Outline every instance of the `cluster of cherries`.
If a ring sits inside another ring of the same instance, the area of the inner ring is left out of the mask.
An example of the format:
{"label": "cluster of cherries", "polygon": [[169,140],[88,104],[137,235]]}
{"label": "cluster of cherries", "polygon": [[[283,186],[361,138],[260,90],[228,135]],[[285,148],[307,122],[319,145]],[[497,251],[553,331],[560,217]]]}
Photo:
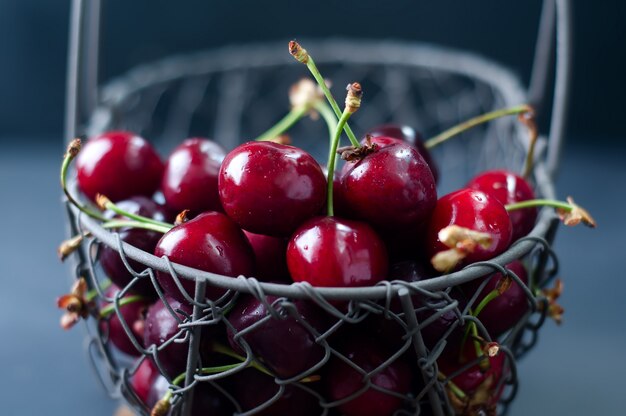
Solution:
{"label": "cluster of cherries", "polygon": [[[533,229],[539,205],[555,206],[566,222],[594,224],[589,214],[571,202],[536,200],[527,176],[504,170],[482,172],[460,190],[438,198],[436,187],[439,172],[427,149],[453,136],[452,130],[424,143],[411,127],[395,125],[375,126],[358,142],[346,122],[361,104],[361,85],[349,84],[345,108],[342,113],[307,52],[292,41],[289,52],[309,68],[319,84],[304,80],[292,93],[293,108],[289,115],[257,140],[245,143],[228,152],[207,138],[189,138],[172,151],[165,163],[146,140],[128,131],[109,131],[89,139],[81,150],[79,139],[70,144],[62,169],[63,188],[70,202],[106,227],[117,231],[122,241],[170,262],[229,277],[246,276],[273,283],[306,282],[315,287],[366,287],[385,281],[415,282],[457,270],[469,264],[493,258]],[[204,310],[211,324],[202,325],[197,376],[225,375],[214,383],[200,382],[195,389],[192,414],[229,414],[256,409],[263,415],[322,414],[321,403],[342,415],[391,415],[409,405],[407,398],[424,388],[424,379],[408,351],[389,360],[405,343],[406,326],[384,314],[364,314],[351,325],[327,313],[329,308],[347,317],[355,304],[332,300],[324,309],[313,301],[239,295],[233,303],[232,293],[209,284],[203,297],[222,310],[220,316],[210,316],[214,308]],[[64,328],[91,314],[97,317],[102,335],[123,354],[141,357],[130,381],[136,397],[157,415],[168,413],[175,389],[184,381],[189,345],[187,333],[192,316],[195,282],[158,271],[155,278],[163,295],[159,297],[149,276],[136,277],[145,267],[106,246],[99,247],[98,261],[111,286],[90,291],[82,278],[57,303],[67,311],[62,320]],[[529,312],[532,288],[522,262],[509,263],[507,271],[451,289],[445,296],[459,306],[437,314],[432,299],[416,294],[412,296],[417,321],[432,321],[420,331],[428,351],[447,344],[436,364],[457,414],[468,415],[494,411],[508,372],[505,354],[499,354],[497,340]],[[332,130],[328,166],[322,167],[310,154],[285,142],[282,133],[298,119],[313,112],[321,114]],[[74,158],[78,189],[93,204],[84,204],[73,197],[64,183],[68,167]],[[502,115],[530,113],[527,105],[479,116],[464,125],[469,127]],[[481,321],[488,338],[473,324],[459,325],[458,310],[468,310]],[[85,234],[66,241],[59,250],[64,258],[80,245]],[[403,309],[393,301],[388,308],[396,317]],[[344,130],[351,146],[337,146]],[[347,162],[336,170],[337,155]],[[291,382],[274,384],[275,378]]]}

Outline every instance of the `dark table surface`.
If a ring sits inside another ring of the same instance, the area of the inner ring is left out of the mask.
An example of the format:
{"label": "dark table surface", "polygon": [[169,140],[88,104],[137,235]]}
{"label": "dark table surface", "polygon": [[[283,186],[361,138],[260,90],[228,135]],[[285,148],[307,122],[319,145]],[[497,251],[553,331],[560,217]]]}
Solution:
{"label": "dark table surface", "polygon": [[[519,363],[520,390],[509,415],[620,415],[626,408],[626,396],[623,392],[623,376],[626,372],[626,302],[623,297],[626,292],[624,241],[626,230],[623,212],[626,202],[626,145],[589,143],[568,145],[563,158],[557,189],[561,198],[571,194],[594,214],[600,226],[595,230],[560,227],[555,247],[561,261],[560,275],[566,284],[562,302],[566,310],[563,326],[548,321],[542,330],[538,346]],[[65,235],[65,221],[58,182],[58,171],[62,151],[59,139],[45,142],[20,139],[4,146],[0,153],[1,216],[4,220],[0,261],[3,283],[0,298],[0,359],[2,363],[0,382],[0,415],[112,415],[118,403],[107,398],[88,365],[83,346],[84,330],[81,326],[65,333],[59,326],[60,311],[55,308],[55,298],[66,291],[70,285],[69,268],[58,261],[55,250],[58,243]]]}

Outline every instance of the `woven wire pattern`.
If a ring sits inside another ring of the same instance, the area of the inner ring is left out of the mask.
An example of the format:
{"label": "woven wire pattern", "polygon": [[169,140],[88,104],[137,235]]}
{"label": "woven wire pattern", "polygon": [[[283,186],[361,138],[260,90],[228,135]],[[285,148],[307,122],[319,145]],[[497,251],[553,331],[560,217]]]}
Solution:
{"label": "woven wire pattern", "polygon": [[[185,399],[201,383],[209,383],[241,414],[256,414],[269,406],[295,387],[314,398],[322,415],[337,413],[336,407],[371,388],[396,396],[372,383],[372,377],[395,362],[408,358],[422,379],[419,388],[402,398],[404,406],[396,415],[451,414],[451,405],[443,387],[455,374],[440,380],[436,366],[452,330],[474,322],[482,339],[493,340],[480,321],[469,313],[486,280],[464,306],[450,296],[451,287],[431,290],[425,285],[383,281],[384,296],[351,299],[340,308],[310,285],[298,284],[298,297],[280,296],[268,300],[267,285],[253,278],[239,277],[246,290],[230,290],[213,302],[188,293],[184,296],[194,307],[193,314],[183,318],[172,309],[157,282],[154,268],[131,270],[123,244],[117,235],[115,247],[135,279],[112,298],[98,288],[105,277],[98,263],[98,250],[102,241],[96,237],[84,244],[82,260],[76,267],[76,276],[88,276],[92,287],[99,291],[99,301],[114,304],[115,313],[142,359],[128,362],[107,341],[106,326],[89,323],[89,355],[105,388],[115,397],[121,393],[140,413],[150,412],[128,384],[144,359],[151,359],[170,382],[173,377],[160,365],[159,354],[172,343],[189,344],[186,385],[174,387],[174,414],[185,414]],[[199,55],[143,67],[116,81],[103,90],[101,102],[86,130],[91,133],[112,129],[129,129],[148,138],[165,153],[189,136],[209,136],[229,148],[261,133],[288,110],[288,87],[308,73],[305,68],[266,49],[251,48],[244,51],[225,51],[216,69],[214,56]],[[309,46],[311,54],[321,51],[318,61],[322,73],[338,87],[352,81],[360,81],[366,94],[361,109],[350,121],[357,134],[374,125],[390,121],[414,126],[427,137],[468,118],[493,109],[521,103],[522,97],[517,84],[507,79],[482,79],[463,72],[465,60],[480,59],[423,48],[382,44],[373,46],[371,55],[364,55],[365,45],[356,45],[345,55],[345,43]],[[287,378],[275,377],[276,393],[254,408],[243,408],[223,384],[254,361],[262,362],[245,338],[273,320],[294,319],[324,352],[317,364]],[[433,151],[441,170],[440,195],[457,188],[478,171],[499,166],[519,171],[525,154],[524,130],[510,117],[473,130]],[[253,296],[263,304],[267,315],[234,337],[244,352],[241,364],[220,374],[202,375],[195,370],[203,365],[199,352],[201,328],[218,325],[236,332],[227,314],[242,296]],[[502,353],[506,355],[506,375],[500,382],[507,386],[499,404],[504,413],[517,389],[515,359],[525,354],[537,341],[537,331],[545,319],[547,300],[536,294],[500,262],[492,261],[468,266],[467,270],[482,268],[486,277],[500,271],[523,287],[529,302],[529,313],[499,341]],[[171,315],[179,321],[179,332],[159,346],[143,346],[120,311],[119,300],[142,279],[149,279]],[[367,371],[343,355],[332,337],[346,328],[356,327],[375,318],[383,320],[399,331],[395,346],[378,367]],[[517,254],[529,268],[534,290],[547,286],[557,273],[557,261],[548,243],[555,218],[543,215],[540,221],[552,224],[515,243],[528,248]],[[332,402],[314,384],[299,381],[318,372],[331,360],[340,360],[363,375],[364,387],[340,401]],[[289,131],[296,144],[320,158],[326,153],[326,128],[322,123],[306,119]],[[457,320],[434,344],[426,347],[421,333],[439,317],[452,310]],[[303,298],[323,312],[327,324],[319,329],[304,320],[297,306]],[[68,209],[75,233],[92,231],[81,216]],[[182,290],[179,273],[168,263],[168,271]],[[204,293],[205,281],[197,280],[195,293]],[[405,65],[396,64],[397,55],[404,57]],[[415,316],[431,316],[419,323]],[[458,68],[456,72],[442,67]],[[415,298],[424,300],[414,305]],[[446,57],[452,61],[441,64]]]}

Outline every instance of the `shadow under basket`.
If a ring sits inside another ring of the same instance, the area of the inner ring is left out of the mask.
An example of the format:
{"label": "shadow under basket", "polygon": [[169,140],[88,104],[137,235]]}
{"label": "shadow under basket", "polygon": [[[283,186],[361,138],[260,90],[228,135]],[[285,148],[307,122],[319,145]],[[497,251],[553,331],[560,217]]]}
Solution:
{"label": "shadow under basket", "polygon": [[[497,378],[498,414],[504,413],[515,396],[517,384],[516,360],[532,349],[546,314],[548,300],[541,293],[557,273],[557,262],[550,245],[559,221],[551,208],[541,210],[534,230],[493,260],[469,265],[460,271],[415,282],[385,281],[371,288],[317,288],[305,283],[284,284],[262,282],[252,277],[225,277],[174,264],[122,242],[117,235],[67,204],[72,233],[89,232],[76,260],[75,277],[84,276],[99,293],[99,302],[111,302],[139,358],[132,358],[118,351],[108,340],[106,328],[89,318],[89,355],[103,384],[112,397],[123,396],[134,410],[147,415],[151,410],[133,388],[131,382],[144,360],[152,360],[171,382],[178,374],[170,374],[161,362],[168,347],[185,345],[184,375],[172,394],[172,414],[193,414],[192,403],[211,397],[220,402],[213,414],[340,414],[348,402],[360,395],[371,395],[373,402],[388,400],[397,404],[396,415],[446,415],[455,413],[450,381],[456,374],[443,374],[439,364],[453,338],[460,333],[472,340],[497,341],[503,376]],[[289,86],[309,73],[286,52],[285,43],[234,47],[171,58],[135,69],[101,88],[98,102],[83,130],[88,136],[112,129],[130,130],[150,140],[164,155],[188,136],[210,137],[229,149],[263,131],[289,109],[288,94]],[[497,64],[471,54],[423,44],[336,40],[302,42],[315,58],[324,76],[339,86],[358,80],[365,90],[362,107],[349,123],[358,134],[377,124],[390,122],[411,125],[428,137],[466,119],[488,111],[525,103],[528,95],[515,76]],[[432,151],[440,169],[439,196],[461,187],[476,173],[493,167],[521,171],[527,149],[527,130],[513,118],[505,118],[474,129]],[[121,312],[120,298],[142,280],[150,280],[159,296],[156,302],[167,302],[155,277],[156,272],[171,273],[177,280],[194,279],[197,294],[204,294],[206,285],[225,289],[223,296],[213,301],[187,293],[191,312],[185,315],[165,307],[180,323],[178,333],[159,347],[142,345]],[[490,334],[473,312],[481,288],[467,282],[477,282],[497,273],[507,275],[525,291],[529,309],[514,327],[501,334]],[[114,248],[125,261],[138,261],[143,267],[130,270],[136,278],[115,297],[108,297],[99,287],[106,278],[99,264],[98,253],[103,245]],[[305,339],[313,345],[314,359],[302,357],[288,371],[268,361],[250,341],[269,332],[276,331],[276,353]],[[321,160],[327,151],[326,126],[317,120],[304,119],[289,131],[294,143]],[[551,177],[545,165],[546,139],[540,139],[532,179],[538,197],[554,198]],[[255,323],[237,334],[231,312],[254,297],[263,315]],[[350,396],[332,400],[328,378],[338,378],[336,373],[354,373],[361,384]],[[388,390],[380,380],[392,371],[408,371],[410,379],[404,392]],[[529,272],[527,285],[506,266],[519,258]],[[227,353],[212,351],[228,345],[228,331],[238,347]],[[376,348],[363,347],[364,354],[350,352],[356,342],[377,344]],[[243,390],[259,392],[259,397],[251,398],[241,392],[241,383],[251,383]],[[449,321],[444,331],[432,331],[443,316]],[[290,322],[291,331],[276,330],[278,321]],[[466,368],[481,365],[481,358],[467,361]],[[222,368],[222,372],[202,372],[198,368]],[[456,295],[458,288],[466,288],[462,300]],[[269,375],[250,364],[262,364]]]}

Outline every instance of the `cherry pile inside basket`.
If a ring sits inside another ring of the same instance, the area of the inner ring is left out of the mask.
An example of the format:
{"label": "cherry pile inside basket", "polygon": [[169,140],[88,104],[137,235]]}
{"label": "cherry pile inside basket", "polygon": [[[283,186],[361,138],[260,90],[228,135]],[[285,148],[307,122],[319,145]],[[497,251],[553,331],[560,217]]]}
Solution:
{"label": "cherry pile inside basket", "polygon": [[[290,53],[309,68],[318,84],[305,78],[289,92],[293,110],[257,139],[227,150],[207,138],[187,138],[164,160],[140,135],[125,131],[109,131],[88,139],[83,146],[78,138],[69,146],[62,168],[63,188],[71,204],[118,234],[123,242],[178,264],[226,276],[246,276],[277,283],[307,282],[316,287],[365,287],[384,281],[415,282],[461,269],[468,264],[491,259],[528,234],[536,223],[538,206],[553,206],[566,224],[595,224],[587,212],[573,203],[536,199],[530,180],[536,131],[529,106],[522,105],[481,115],[424,142],[412,127],[397,125],[372,126],[358,141],[346,121],[360,108],[363,91],[358,83],[349,84],[343,112],[330,94],[310,55],[295,42],[290,42]],[[323,403],[331,414],[389,416],[400,410],[411,411],[411,398],[424,390],[424,379],[407,344],[406,324],[379,313],[351,323],[337,319],[312,300],[294,300],[295,314],[277,297],[258,298],[207,285],[205,296],[224,312],[202,328],[197,375],[225,374],[213,383],[199,382],[195,388],[192,414],[224,415],[256,409],[263,415],[321,415]],[[69,328],[81,318],[94,317],[105,340],[119,352],[139,358],[129,380],[135,396],[156,415],[167,414],[185,377],[189,344],[184,323],[191,320],[196,283],[158,271],[155,278],[165,297],[160,299],[149,276],[135,278],[127,268],[140,272],[146,266],[122,257],[116,250],[101,244],[97,259],[106,278],[103,298],[81,278],[57,303],[65,310],[62,327]],[[446,294],[480,321],[484,329],[468,320],[462,327],[455,312],[434,314],[426,298],[414,293],[412,299],[417,321],[433,321],[420,332],[428,351],[443,348],[436,365],[457,415],[493,414],[510,369],[497,341],[528,313],[535,290],[523,262],[515,261],[502,272],[452,288]],[[480,123],[515,114],[529,129],[529,153],[524,171],[520,175],[506,168],[481,173],[456,192],[437,196],[438,169],[428,150]],[[320,116],[329,126],[329,161],[323,166],[285,134],[294,123],[306,116]],[[62,259],[77,249],[89,235],[78,235],[60,245]],[[74,197],[64,183],[73,160],[81,199]],[[350,303],[334,300],[326,306],[349,316]],[[403,315],[400,303],[394,300],[384,308],[396,318]],[[558,321],[563,310],[553,301],[549,313]],[[350,144],[338,146],[344,131]],[[559,287],[550,291],[550,300],[558,298]],[[273,381],[293,379],[283,387]]]}

